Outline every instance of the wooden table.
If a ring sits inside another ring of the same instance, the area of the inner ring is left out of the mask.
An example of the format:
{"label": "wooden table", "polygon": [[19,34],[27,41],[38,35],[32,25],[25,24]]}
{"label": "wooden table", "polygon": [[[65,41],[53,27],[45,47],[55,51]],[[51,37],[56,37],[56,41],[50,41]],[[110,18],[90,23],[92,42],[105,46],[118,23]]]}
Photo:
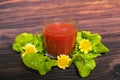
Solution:
{"label": "wooden table", "polygon": [[[120,80],[120,76],[117,76],[112,70],[113,68],[116,64],[120,64],[120,0],[0,0],[0,80]],[[88,30],[92,32],[93,33],[98,33],[102,35],[102,41],[110,50],[110,52],[101,56],[96,59],[97,65],[96,67],[88,77],[84,79],[82,79],[79,77],[75,67],[73,64],[67,69],[65,70],[60,70],[56,67],[51,70],[48,74],[44,76],[40,76],[38,72],[30,69],[24,66],[20,58],[20,55],[12,50],[12,44],[14,40],[17,35],[23,32],[33,33],[33,34],[37,32],[41,33],[42,31],[42,24],[44,20],[44,18],[50,19],[51,18],[73,18],[77,21],[78,25],[78,30],[80,31],[84,30]]]}

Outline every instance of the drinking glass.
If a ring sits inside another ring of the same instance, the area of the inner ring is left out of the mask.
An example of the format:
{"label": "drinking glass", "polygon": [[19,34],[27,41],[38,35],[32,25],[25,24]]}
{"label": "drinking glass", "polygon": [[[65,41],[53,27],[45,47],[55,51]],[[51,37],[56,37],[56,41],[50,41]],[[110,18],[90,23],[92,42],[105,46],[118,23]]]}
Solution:
{"label": "drinking glass", "polygon": [[44,43],[47,53],[49,56],[53,56],[55,57],[62,54],[69,55],[73,52],[75,46],[77,31],[76,23],[75,20],[71,19],[63,19],[57,18],[55,19],[48,19],[44,20],[43,33],[44,39]]}

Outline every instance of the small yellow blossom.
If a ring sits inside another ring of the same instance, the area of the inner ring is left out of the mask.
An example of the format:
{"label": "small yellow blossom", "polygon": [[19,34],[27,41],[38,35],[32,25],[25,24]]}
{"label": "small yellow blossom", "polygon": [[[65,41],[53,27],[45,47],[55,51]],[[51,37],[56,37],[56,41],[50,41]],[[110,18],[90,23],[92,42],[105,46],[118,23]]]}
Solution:
{"label": "small yellow blossom", "polygon": [[31,53],[33,53],[37,52],[37,50],[34,45],[30,44],[26,44],[25,47],[22,48],[26,51],[23,53],[23,55]]}
{"label": "small yellow blossom", "polygon": [[67,67],[69,67],[70,62],[71,60],[68,55],[62,54],[64,55],[57,56],[57,59],[58,67],[64,69]]}
{"label": "small yellow blossom", "polygon": [[83,39],[80,41],[79,48],[81,51],[82,52],[86,53],[85,54],[89,52],[91,49],[91,42],[87,39]]}

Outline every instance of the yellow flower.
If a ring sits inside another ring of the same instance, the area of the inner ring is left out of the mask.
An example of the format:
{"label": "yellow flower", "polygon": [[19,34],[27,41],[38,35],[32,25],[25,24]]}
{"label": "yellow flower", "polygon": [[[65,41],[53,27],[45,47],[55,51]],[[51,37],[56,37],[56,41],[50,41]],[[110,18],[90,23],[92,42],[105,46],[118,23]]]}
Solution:
{"label": "yellow flower", "polygon": [[91,49],[91,42],[87,39],[83,39],[80,41],[79,48],[81,51],[82,52],[86,53],[85,54],[89,52]]}
{"label": "yellow flower", "polygon": [[71,60],[68,55],[62,54],[64,55],[57,56],[57,59],[58,67],[64,69],[67,67],[69,67],[70,62]]}
{"label": "yellow flower", "polygon": [[34,45],[30,44],[26,44],[25,47],[22,48],[26,51],[23,53],[23,56],[30,53],[34,53],[38,51],[37,50]]}

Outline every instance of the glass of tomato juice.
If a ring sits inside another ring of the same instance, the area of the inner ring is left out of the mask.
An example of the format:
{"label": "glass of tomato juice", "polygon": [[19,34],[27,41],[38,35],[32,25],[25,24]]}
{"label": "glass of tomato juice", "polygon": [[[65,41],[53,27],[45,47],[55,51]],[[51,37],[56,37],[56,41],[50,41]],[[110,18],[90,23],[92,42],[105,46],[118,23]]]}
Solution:
{"label": "glass of tomato juice", "polygon": [[74,20],[70,19],[57,19],[59,18],[55,19],[45,20],[45,21],[43,29],[44,42],[46,50],[48,54],[49,55],[55,57],[60,55],[61,54],[69,55],[73,52],[75,45],[76,38],[77,32],[76,22]]}

